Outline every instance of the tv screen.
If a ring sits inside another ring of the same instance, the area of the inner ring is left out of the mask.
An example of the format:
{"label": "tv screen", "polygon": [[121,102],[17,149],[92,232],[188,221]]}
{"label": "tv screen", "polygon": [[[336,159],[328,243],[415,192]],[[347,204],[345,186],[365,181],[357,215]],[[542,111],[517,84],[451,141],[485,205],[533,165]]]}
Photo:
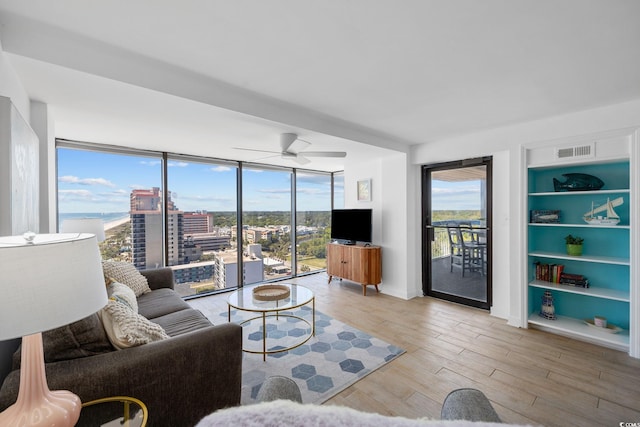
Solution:
{"label": "tv screen", "polygon": [[372,240],[372,209],[337,209],[332,210],[331,223],[331,238],[347,244],[354,244],[357,242],[363,242],[370,243]]}

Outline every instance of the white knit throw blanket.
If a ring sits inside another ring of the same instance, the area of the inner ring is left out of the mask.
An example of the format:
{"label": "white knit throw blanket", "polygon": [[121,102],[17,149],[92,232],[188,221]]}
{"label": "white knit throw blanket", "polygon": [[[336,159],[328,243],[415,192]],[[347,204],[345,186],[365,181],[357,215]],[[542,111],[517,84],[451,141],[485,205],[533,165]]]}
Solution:
{"label": "white knit throw blanket", "polygon": [[275,401],[229,408],[217,411],[202,419],[195,427],[279,427],[283,426],[292,427],[411,427],[425,426],[438,427],[467,426],[471,427],[494,426],[505,426],[505,424],[488,423],[464,421],[451,421],[433,420],[424,418],[416,419],[385,416],[373,413],[362,412],[349,408],[331,405],[324,405],[300,404],[292,401],[279,400]]}

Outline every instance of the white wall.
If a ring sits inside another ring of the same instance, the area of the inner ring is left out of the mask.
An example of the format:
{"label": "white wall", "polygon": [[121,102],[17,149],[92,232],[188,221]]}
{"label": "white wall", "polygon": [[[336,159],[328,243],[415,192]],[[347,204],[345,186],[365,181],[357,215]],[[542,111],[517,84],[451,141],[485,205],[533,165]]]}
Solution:
{"label": "white wall", "polygon": [[[380,292],[406,299],[418,295],[415,281],[408,276],[411,271],[407,266],[413,264],[408,261],[409,237],[412,232],[409,228],[408,218],[413,210],[409,211],[407,185],[409,177],[409,167],[407,153],[389,152],[388,154],[375,159],[348,159],[345,165],[345,208],[373,208],[373,243],[382,247],[382,283],[380,287]],[[371,179],[372,198],[370,202],[357,201],[357,180]]]}
{"label": "white wall", "polygon": [[[492,155],[493,159],[494,187],[493,200],[494,245],[493,256],[493,305],[491,313],[496,316],[508,319],[511,325],[522,326],[522,259],[523,249],[521,245],[526,215],[520,202],[524,170],[521,153],[522,145],[542,141],[560,139],[612,130],[640,126],[640,99],[624,103],[490,130],[442,140],[413,147],[412,154],[412,163],[416,165],[464,159]],[[408,268],[413,268],[416,273],[420,271],[421,266],[419,262]],[[420,250],[419,242],[414,245],[415,250]],[[419,198],[419,190],[415,189],[415,197]]]}
{"label": "white wall", "polygon": [[29,98],[14,69],[11,65],[6,55],[2,50],[2,46],[0,42],[0,96],[4,96],[10,98],[12,102],[22,116],[26,121],[30,121],[30,103]]}
{"label": "white wall", "polygon": [[39,233],[53,233],[57,232],[56,203],[56,169],[55,138],[55,129],[54,122],[51,116],[48,105],[41,102],[34,101],[30,103],[31,115],[31,125],[39,139],[40,144],[39,149],[39,161],[40,169],[39,186],[40,192],[39,196],[40,202],[39,229]]}

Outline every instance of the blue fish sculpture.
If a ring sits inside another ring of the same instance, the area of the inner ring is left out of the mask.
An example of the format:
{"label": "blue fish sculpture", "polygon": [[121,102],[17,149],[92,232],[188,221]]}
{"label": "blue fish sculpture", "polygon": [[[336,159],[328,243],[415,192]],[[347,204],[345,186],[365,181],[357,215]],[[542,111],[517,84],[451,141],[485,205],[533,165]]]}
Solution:
{"label": "blue fish sculpture", "polygon": [[599,190],[604,186],[604,182],[595,176],[581,173],[569,173],[561,175],[566,178],[565,182],[561,182],[555,178],[553,178],[554,189],[556,192],[567,191],[584,191]]}

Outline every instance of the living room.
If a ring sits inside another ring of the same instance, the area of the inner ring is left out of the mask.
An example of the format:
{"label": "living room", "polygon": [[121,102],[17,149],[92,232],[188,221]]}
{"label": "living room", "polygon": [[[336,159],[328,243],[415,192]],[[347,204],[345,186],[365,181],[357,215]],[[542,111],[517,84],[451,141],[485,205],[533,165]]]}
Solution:
{"label": "living room", "polygon": [[[420,170],[421,165],[488,156],[493,158],[493,303],[489,314],[516,328],[527,327],[523,280],[526,258],[524,245],[527,213],[523,184],[526,174],[523,150],[540,145],[563,144],[623,129],[637,129],[640,124],[640,90],[636,77],[640,70],[636,50],[638,34],[634,19],[639,11],[633,2],[615,1],[614,6],[568,1],[561,7],[546,5],[538,9],[530,2],[523,2],[524,11],[501,2],[471,3],[411,5],[435,30],[420,34],[420,22],[401,20],[407,16],[381,7],[370,12],[378,19],[390,14],[412,31],[404,35],[396,26],[392,43],[386,40],[382,31],[363,46],[373,50],[413,39],[435,40],[446,47],[424,49],[420,61],[410,52],[397,68],[415,67],[424,74],[429,67],[428,55],[460,49],[461,56],[434,56],[434,63],[453,61],[439,76],[449,73],[450,80],[422,88],[400,86],[403,74],[393,74],[393,61],[403,57],[403,49],[386,57],[349,60],[352,50],[326,59],[369,65],[349,73],[346,83],[335,73],[331,77],[345,86],[357,86],[358,76],[371,76],[372,86],[351,92],[353,99],[337,106],[326,100],[335,95],[302,92],[305,79],[320,78],[325,68],[345,68],[340,61],[325,65],[294,53],[335,32],[324,52],[339,45],[363,18],[351,9],[347,15],[353,22],[336,24],[346,12],[337,6],[312,25],[310,15],[317,11],[279,1],[275,9],[251,4],[252,13],[228,5],[218,13],[241,21],[245,35],[255,28],[255,39],[266,33],[274,47],[280,33],[267,31],[275,25],[297,23],[293,28],[310,39],[278,52],[272,74],[298,66],[296,93],[287,97],[286,82],[274,82],[274,92],[260,93],[259,85],[244,76],[270,58],[262,44],[254,48],[255,63],[244,63],[234,56],[224,58],[229,78],[238,75],[237,81],[203,75],[162,51],[165,46],[144,37],[143,42],[157,50],[146,52],[134,43],[144,12],[131,13],[115,32],[121,11],[107,7],[99,12],[74,4],[65,8],[17,1],[1,3],[0,96],[7,96],[40,137],[40,187],[39,232],[57,231],[55,137],[141,149],[231,159],[238,155],[227,142],[214,149],[200,135],[193,147],[176,150],[176,134],[163,127],[164,136],[132,135],[118,135],[107,129],[93,129],[93,136],[77,123],[65,121],[71,107],[63,104],[64,95],[43,90],[48,79],[62,91],[75,90],[73,114],[90,124],[98,114],[108,115],[117,107],[117,96],[137,96],[147,103],[184,109],[155,118],[157,126],[173,117],[185,127],[195,126],[188,114],[204,117],[216,110],[224,117],[245,123],[251,134],[264,131],[257,148],[277,147],[278,134],[295,131],[314,141],[314,149],[345,150],[350,152],[339,167],[344,170],[346,206],[370,207],[374,210],[373,241],[384,248],[382,294],[404,300],[422,299],[421,187]],[[357,202],[357,180],[372,179],[371,202]],[[381,98],[357,98],[361,90],[369,94],[400,91],[408,104]],[[361,125],[349,111],[358,109],[358,104],[378,105]],[[105,96],[104,88],[115,96],[99,108],[82,97]],[[429,14],[429,7],[444,7],[447,25],[437,25],[437,13]],[[638,227],[632,233],[633,271],[637,271]],[[640,356],[640,338],[636,330],[629,352]],[[84,27],[98,26],[102,14],[104,38]],[[280,13],[284,18],[267,23],[257,15],[273,16]],[[236,42],[238,50],[250,46],[250,38]],[[483,80],[469,70],[478,66],[484,71]],[[415,101],[414,97],[430,99],[428,106]],[[154,25],[170,25],[170,15]],[[479,34],[484,36],[477,46],[470,41]],[[634,311],[640,307],[635,289]],[[2,216],[6,222],[7,208],[3,202]],[[355,7],[365,10],[370,6],[360,3]],[[158,31],[166,42],[171,36]],[[520,38],[508,43],[514,33]],[[131,110],[143,104],[130,104]]]}

